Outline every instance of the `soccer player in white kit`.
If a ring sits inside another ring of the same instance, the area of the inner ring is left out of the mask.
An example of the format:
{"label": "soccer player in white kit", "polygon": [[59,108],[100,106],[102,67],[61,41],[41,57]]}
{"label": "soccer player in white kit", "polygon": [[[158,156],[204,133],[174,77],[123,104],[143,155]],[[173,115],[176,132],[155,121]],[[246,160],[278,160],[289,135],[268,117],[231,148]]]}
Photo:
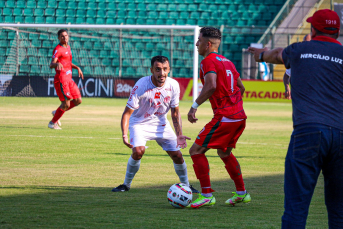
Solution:
{"label": "soccer player in white kit", "polygon": [[[179,110],[180,87],[177,81],[168,77],[170,71],[170,67],[168,58],[163,56],[154,56],[151,61],[151,71],[152,75],[143,77],[139,79],[133,88],[122,116],[121,123],[123,142],[125,145],[132,149],[132,154],[128,161],[124,183],[111,190],[114,192],[120,192],[129,191],[132,181],[140,166],[140,161],[145,151],[146,142],[150,140],[154,140],[166,151],[173,161],[176,174],[178,175],[181,183],[184,183],[191,187],[193,193],[198,193],[198,191],[189,185],[187,170],[187,166],[179,149],[187,147],[186,139],[190,140],[190,138],[182,134],[182,129],[181,116]],[[171,115],[175,131],[175,134],[167,118],[167,113],[171,109]],[[128,128],[130,132],[130,141],[128,137]]]}

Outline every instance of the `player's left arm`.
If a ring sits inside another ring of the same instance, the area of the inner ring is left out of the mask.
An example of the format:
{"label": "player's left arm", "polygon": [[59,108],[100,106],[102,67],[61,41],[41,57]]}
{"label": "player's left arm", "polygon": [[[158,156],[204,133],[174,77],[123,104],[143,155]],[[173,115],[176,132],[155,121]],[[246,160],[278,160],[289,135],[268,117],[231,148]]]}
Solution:
{"label": "player's left arm", "polygon": [[[210,98],[215,91],[217,86],[216,82],[217,78],[217,74],[212,72],[208,73],[204,76],[204,84],[201,92],[199,96],[196,100],[195,102],[190,109],[189,113],[188,114],[188,119],[191,123],[195,123],[198,119],[195,116],[195,114],[197,110],[197,106],[199,106],[203,103]],[[196,108],[195,106],[196,104]]]}
{"label": "player's left arm", "polygon": [[183,135],[182,132],[182,122],[181,115],[179,109],[179,107],[173,107],[175,108],[171,108],[171,116],[176,135],[177,135],[177,147],[181,147],[182,149],[188,146],[186,140],[190,140],[192,139],[188,137]]}
{"label": "player's left arm", "polygon": [[241,79],[239,77],[237,80],[237,85],[240,90],[242,96],[243,96],[245,89],[245,88]]}
{"label": "player's left arm", "polygon": [[81,76],[82,79],[84,79],[83,73],[81,69],[77,66],[72,63],[72,67],[73,69],[77,69],[78,70],[79,78]]}
{"label": "player's left arm", "polygon": [[[283,63],[282,53],[284,49],[282,48],[276,48],[271,50],[267,50],[267,48],[261,49],[256,48],[252,47],[248,47],[248,52],[252,53],[256,62],[265,62],[275,64],[283,64],[284,62]],[[263,51],[263,55],[262,56],[260,55]],[[261,59],[260,57],[262,57],[262,61]]]}

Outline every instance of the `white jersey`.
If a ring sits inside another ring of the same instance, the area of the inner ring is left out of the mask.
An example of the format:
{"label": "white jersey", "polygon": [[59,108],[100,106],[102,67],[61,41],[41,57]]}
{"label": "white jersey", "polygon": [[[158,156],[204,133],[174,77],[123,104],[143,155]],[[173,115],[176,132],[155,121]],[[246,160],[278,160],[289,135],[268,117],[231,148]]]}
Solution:
{"label": "white jersey", "polygon": [[127,107],[131,109],[135,110],[130,118],[129,124],[130,126],[138,124],[145,125],[164,125],[169,124],[167,118],[167,114],[170,108],[174,108],[179,106],[180,89],[179,84],[176,80],[168,77],[162,87],[156,87],[153,83],[150,76],[145,76],[138,80],[132,90],[129,98],[127,103]]}

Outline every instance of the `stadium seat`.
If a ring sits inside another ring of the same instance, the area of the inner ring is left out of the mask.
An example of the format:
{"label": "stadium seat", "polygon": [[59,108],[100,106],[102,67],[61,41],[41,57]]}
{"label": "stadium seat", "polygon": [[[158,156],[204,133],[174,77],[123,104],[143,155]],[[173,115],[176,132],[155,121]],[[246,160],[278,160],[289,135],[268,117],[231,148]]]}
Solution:
{"label": "stadium seat", "polygon": [[85,67],[84,68],[83,74],[84,73],[86,75],[92,75],[93,74],[92,67],[88,66],[87,66]]}
{"label": "stadium seat", "polygon": [[157,19],[158,17],[158,13],[154,11],[148,13],[148,18],[153,19]]}
{"label": "stadium seat", "polygon": [[92,10],[96,10],[97,8],[97,3],[93,2],[89,2],[87,6],[87,9]]}
{"label": "stadium seat", "polygon": [[13,14],[13,9],[9,8],[4,8],[6,9],[3,9],[2,15],[5,16],[12,16]]}
{"label": "stadium seat", "polygon": [[140,11],[146,11],[146,5],[143,3],[139,3],[137,6],[137,10]]}
{"label": "stadium seat", "polygon": [[86,17],[86,12],[87,11],[78,9],[77,11],[76,9],[76,17],[81,18],[82,18]]}
{"label": "stadium seat", "polygon": [[205,3],[200,3],[202,4],[199,4],[197,11],[203,11],[201,12],[207,11],[208,7]]}
{"label": "stadium seat", "polygon": [[157,5],[156,10],[160,12],[162,11],[166,11],[167,9],[167,5],[165,4],[160,3],[158,4]]}
{"label": "stadium seat", "polygon": [[49,17],[46,17],[46,23],[49,24],[55,24],[56,22],[55,17],[51,16],[47,16]]}
{"label": "stadium seat", "polygon": [[[51,50],[51,54],[50,54],[48,50],[49,50],[49,49],[43,48],[39,48],[38,51],[38,56],[45,57],[43,56],[48,57],[48,56],[52,55],[52,51]],[[50,50],[52,48],[53,48],[55,47],[50,47]]]}
{"label": "stadium seat", "polygon": [[31,65],[38,65],[38,58],[34,56],[32,56],[28,58],[28,64]]}
{"label": "stadium seat", "polygon": [[76,10],[77,8],[77,3],[75,2],[68,2],[68,4],[67,8],[72,10]]}
{"label": "stadium seat", "polygon": [[16,23],[24,23],[24,17],[22,16],[15,16],[14,21]]}
{"label": "stadium seat", "polygon": [[107,11],[107,18],[116,18],[116,11],[110,10],[111,11]]}
{"label": "stadium seat", "polygon": [[107,58],[103,58],[105,59],[102,59],[102,65],[107,66],[111,66],[111,59]]}
{"label": "stadium seat", "polygon": [[167,11],[169,11],[173,12],[177,10],[177,8],[175,4],[168,4]]}
{"label": "stadium seat", "polygon": [[57,7],[57,1],[54,1],[50,0],[49,2],[48,0],[47,6],[48,8],[52,8],[56,9]]}
{"label": "stadium seat", "polygon": [[233,4],[230,4],[228,8],[228,12],[232,12],[230,13],[235,12],[237,11],[237,5]]}
{"label": "stadium seat", "polygon": [[115,19],[111,18],[107,18],[106,20],[106,24],[116,24]]}
{"label": "stadium seat", "polygon": [[135,69],[131,67],[130,67],[126,68],[127,69],[123,72],[123,76],[130,77],[135,77],[136,75]]}
{"label": "stadium seat", "polygon": [[13,12],[13,16],[22,16],[23,14],[23,9],[19,8],[14,8]]}
{"label": "stadium seat", "polygon": [[9,8],[15,8],[16,6],[16,2],[12,0],[7,0],[6,3],[6,7]]}
{"label": "stadium seat", "polygon": [[189,4],[187,10],[190,12],[194,12],[198,10],[198,8],[196,4]]}
{"label": "stadium seat", "polygon": [[190,17],[188,12],[181,12],[179,16],[179,19],[188,19]]}
{"label": "stadium seat", "polygon": [[98,24],[105,24],[105,19],[103,18],[96,18],[96,19],[95,23]]}
{"label": "stadium seat", "polygon": [[55,16],[55,9],[50,8],[46,8],[48,9],[45,9],[45,11],[44,15],[47,16]]}
{"label": "stadium seat", "polygon": [[126,17],[126,11],[120,10],[122,11],[117,11],[117,18],[125,19]]}
{"label": "stadium seat", "polygon": [[25,16],[33,16],[33,9],[25,8],[23,14]]}
{"label": "stadium seat", "polygon": [[103,10],[107,9],[107,6],[105,5],[108,5],[104,2],[99,2],[97,8],[99,10]]}
{"label": "stadium seat", "polygon": [[[68,3],[64,1],[60,1],[59,0],[57,9],[63,9],[64,10],[68,8]],[[38,1],[37,5],[41,3],[39,2],[42,2],[42,6],[45,5],[46,7],[46,3],[43,1]],[[39,7],[42,8],[44,7]]]}
{"label": "stadium seat", "polygon": [[41,45],[41,41],[39,40],[32,40],[31,43],[31,47],[39,47],[40,49]]}
{"label": "stadium seat", "polygon": [[8,45],[8,41],[6,40],[2,40],[1,38],[0,43],[0,47],[6,47],[7,49]]}
{"label": "stadium seat", "polygon": [[81,10],[82,8],[82,10],[86,10],[87,8],[87,3],[83,1],[79,1],[77,5],[77,8]]}
{"label": "stadium seat", "polygon": [[39,16],[43,16],[44,14],[44,9],[37,8],[39,9],[35,9],[34,12],[34,16],[37,16],[35,17]]}
{"label": "stadium seat", "polygon": [[91,18],[95,18],[96,16],[96,11],[94,10],[87,10],[86,13],[86,17]]}
{"label": "stadium seat", "polygon": [[[66,17],[66,23],[69,24],[67,23],[74,24],[76,23],[76,18],[74,17],[68,17],[70,16]],[[71,14],[66,14],[69,15]]]}
{"label": "stadium seat", "polygon": [[116,58],[112,60],[112,66],[120,66],[120,62],[119,58]]}
{"label": "stadium seat", "polygon": [[81,17],[77,17],[75,23],[78,24],[85,24],[85,18]]}
{"label": "stadium seat", "polygon": [[30,66],[28,65],[20,65],[19,72],[22,73],[26,73],[30,72]]}
{"label": "stadium seat", "polygon": [[0,1],[0,9],[5,9],[6,5],[6,1]]}
{"label": "stadium seat", "polygon": [[187,19],[186,24],[189,25],[197,25],[198,24],[196,20],[194,19]]}
{"label": "stadium seat", "polygon": [[177,11],[187,11],[188,6],[185,4],[179,4],[178,7]]}
{"label": "stadium seat", "polygon": [[125,19],[121,18],[119,18],[115,21],[117,22],[115,23],[120,25],[125,23]]}
{"label": "stadium seat", "polygon": [[128,18],[134,19],[138,17],[137,16],[136,11],[128,11],[127,15],[127,19]]}
{"label": "stadium seat", "polygon": [[[37,7],[36,2],[37,1],[29,1],[31,0],[27,1],[26,5],[25,7],[25,2],[23,1],[18,1],[17,3],[17,7],[23,8],[27,7],[25,8],[30,8],[35,9]],[[40,2],[39,0],[38,2]],[[18,4],[19,2],[19,6]]]}
{"label": "stadium seat", "polygon": [[192,19],[199,19],[200,17],[200,13],[198,12],[191,12],[190,17]]}
{"label": "stadium seat", "polygon": [[104,74],[108,76],[114,76],[114,70],[113,69],[115,68],[111,67],[105,67],[105,71]]}
{"label": "stadium seat", "polygon": [[86,24],[95,24],[95,19],[93,18],[86,18]]}
{"label": "stadium seat", "polygon": [[99,66],[101,63],[101,59],[97,58],[92,58],[91,61],[91,65],[94,66]]}
{"label": "stadium seat", "polygon": [[28,16],[26,16],[24,22],[26,23],[33,24],[34,22],[34,17]]}
{"label": "stadium seat", "polygon": [[51,48],[53,44],[52,43],[51,41],[47,40],[43,40],[42,43],[42,48]]}

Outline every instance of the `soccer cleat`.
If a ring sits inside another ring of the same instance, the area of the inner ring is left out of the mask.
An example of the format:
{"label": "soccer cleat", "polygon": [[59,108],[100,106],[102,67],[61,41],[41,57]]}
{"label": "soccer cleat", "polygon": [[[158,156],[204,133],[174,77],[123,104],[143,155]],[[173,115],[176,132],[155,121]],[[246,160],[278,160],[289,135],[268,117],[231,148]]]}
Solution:
{"label": "soccer cleat", "polygon": [[[59,119],[57,122],[58,126],[62,127],[61,126],[61,123]],[[53,112],[52,110],[52,115],[55,116],[56,110],[54,110]]]}
{"label": "soccer cleat", "polygon": [[195,208],[199,208],[204,206],[208,206],[210,207],[216,203],[216,200],[214,196],[213,195],[210,197],[206,197],[199,193],[199,194],[198,198],[189,205],[187,207]]}
{"label": "soccer cleat", "polygon": [[233,196],[233,197],[228,199],[225,203],[229,205],[233,206],[237,203],[247,203],[251,201],[251,197],[249,193],[247,193],[243,195],[239,195],[235,192],[232,192]]}
{"label": "soccer cleat", "polygon": [[124,184],[121,184],[123,185],[119,185],[118,187],[112,189],[112,192],[123,192],[128,191],[131,189]]}
{"label": "soccer cleat", "polygon": [[189,187],[191,189],[192,193],[199,193],[199,191],[195,189],[191,184]]}
{"label": "soccer cleat", "polygon": [[57,123],[54,123],[50,121],[48,125],[48,128],[53,129],[63,129],[59,127]]}

